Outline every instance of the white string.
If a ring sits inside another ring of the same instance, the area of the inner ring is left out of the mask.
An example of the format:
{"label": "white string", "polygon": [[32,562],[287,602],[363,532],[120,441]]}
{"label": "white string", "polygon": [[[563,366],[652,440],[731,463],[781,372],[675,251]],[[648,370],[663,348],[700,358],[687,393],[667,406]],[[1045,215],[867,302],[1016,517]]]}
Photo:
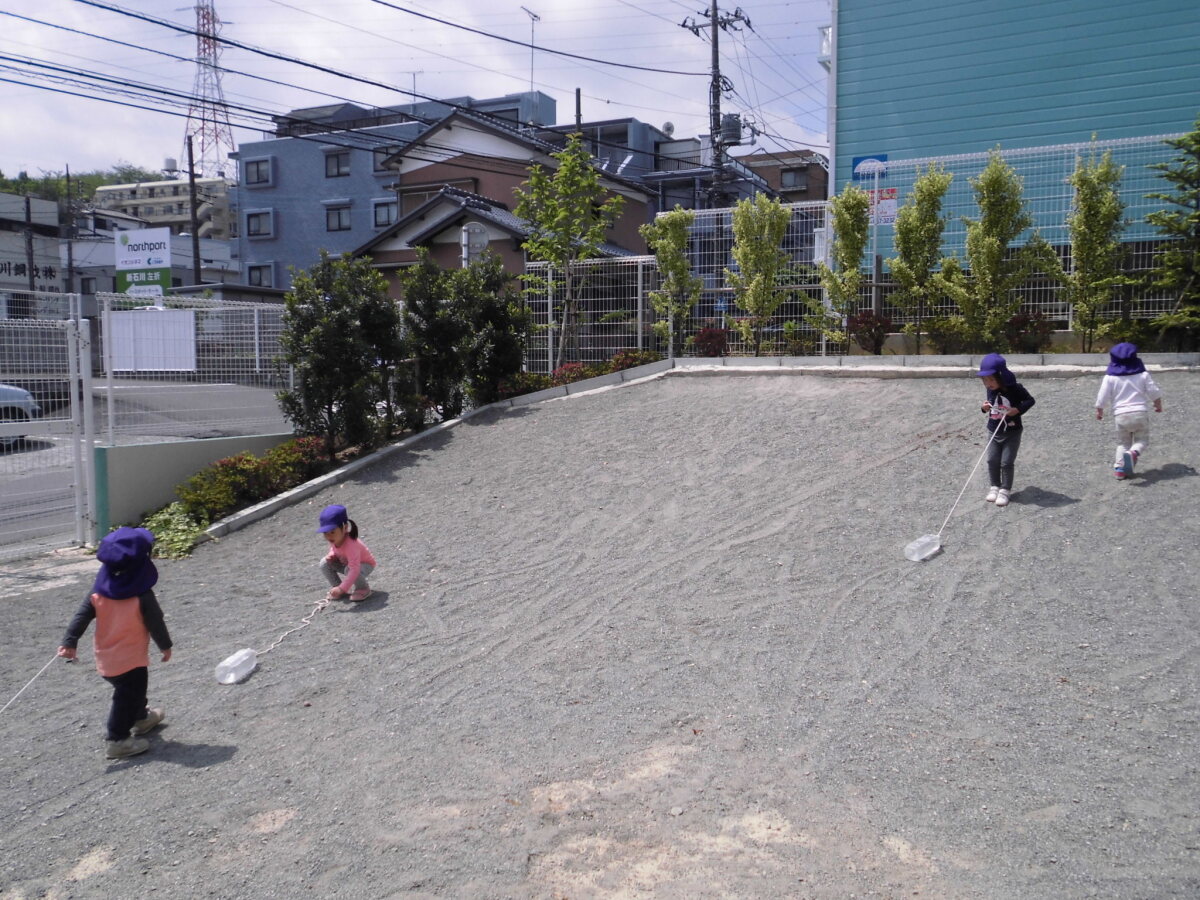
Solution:
{"label": "white string", "polygon": [[54,663],[58,656],[56,652],[41,670],[23,687],[7,702],[3,708],[0,708],[0,713],[3,713],[32,683]]}
{"label": "white string", "polygon": [[326,597],[317,601],[310,613],[301,620],[300,624],[285,632],[273,643],[265,649],[260,651],[256,651],[256,656],[262,656],[269,652],[277,646],[289,635],[309,625],[317,613],[327,607],[330,602],[330,598]]}
{"label": "white string", "polygon": [[1008,426],[1007,420],[1002,420],[992,432],[988,442],[959,493],[936,536],[940,542],[940,537],[949,520],[970,483],[975,473],[995,438],[996,434],[1000,431],[1002,426],[1006,431]]}

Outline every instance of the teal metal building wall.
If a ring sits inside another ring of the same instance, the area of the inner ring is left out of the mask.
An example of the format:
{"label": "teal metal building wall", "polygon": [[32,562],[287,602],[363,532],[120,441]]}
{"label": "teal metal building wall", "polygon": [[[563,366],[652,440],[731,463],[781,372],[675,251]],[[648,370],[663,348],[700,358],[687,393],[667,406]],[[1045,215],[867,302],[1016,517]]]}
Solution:
{"label": "teal metal building wall", "polygon": [[1088,141],[1094,134],[1102,140],[1190,131],[1200,111],[1200,2],[1191,0],[836,0],[836,177],[839,189],[849,176],[852,157],[883,153],[894,159],[980,152],[999,145],[1006,149]]}
{"label": "teal metal building wall", "polygon": [[[1146,199],[1146,193],[1169,188],[1148,164],[1169,160],[1176,152],[1160,139],[1192,130],[1200,113],[1200,2],[1196,0],[915,0],[834,0],[835,36],[833,129],[836,191],[851,179],[856,159],[887,157],[886,175],[859,183],[902,206],[918,173],[934,158],[955,176],[944,210],[949,215],[943,252],[960,253],[964,219],[978,216],[969,182],[986,165],[986,152],[999,147],[1022,181],[1025,202],[1041,235],[1057,245],[1068,242],[1067,221],[1072,198],[1068,180],[1077,158],[1108,150],[1125,169],[1120,190],[1126,209],[1125,241],[1145,241],[1157,235],[1144,216],[1162,203]],[[872,230],[871,251],[887,259],[893,252],[892,226],[885,210]]]}

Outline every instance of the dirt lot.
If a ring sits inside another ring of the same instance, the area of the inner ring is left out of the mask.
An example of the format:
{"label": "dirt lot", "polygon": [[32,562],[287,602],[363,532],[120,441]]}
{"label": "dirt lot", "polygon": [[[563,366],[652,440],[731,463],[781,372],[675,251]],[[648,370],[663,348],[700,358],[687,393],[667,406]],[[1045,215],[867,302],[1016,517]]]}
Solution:
{"label": "dirt lot", "polygon": [[[1168,411],[1153,418],[1153,446],[1128,484],[1111,476],[1112,424],[1095,422],[1091,406],[1100,376],[1023,379],[1039,402],[1028,418],[1012,506],[994,509],[979,472],[941,537],[945,552],[923,564],[904,560],[905,543],[940,526],[985,444],[979,381],[964,377],[913,380],[770,375],[674,376],[502,413],[486,413],[161,570],[159,595],[177,646],[173,662],[151,666],[151,701],[167,706],[168,721],[145,756],[109,764],[101,751],[109,688],[94,671],[86,638],[77,665],[55,662],[0,718],[0,899],[43,897],[816,897],[1193,897],[1200,894],[1200,568],[1199,373],[1161,373]],[[6,701],[51,658],[68,618],[91,583],[95,562],[73,554],[5,567],[0,612],[0,700]],[[305,616],[322,593],[316,513],[327,502],[345,502],[379,560],[373,600],[332,606],[272,650],[245,684],[218,686],[213,665],[244,645],[262,649]]]}

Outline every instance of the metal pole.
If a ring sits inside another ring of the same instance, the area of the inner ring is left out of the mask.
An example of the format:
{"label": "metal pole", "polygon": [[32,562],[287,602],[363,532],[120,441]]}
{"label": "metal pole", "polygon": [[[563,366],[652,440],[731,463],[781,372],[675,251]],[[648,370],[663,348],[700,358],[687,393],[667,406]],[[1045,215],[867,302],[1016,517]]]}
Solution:
{"label": "metal pole", "polygon": [[199,245],[197,199],[193,153],[193,140],[190,133],[187,137],[188,169],[190,204],[191,210],[190,215],[192,236],[191,236],[193,264],[193,281],[196,286],[202,283],[200,249]]}
{"label": "metal pole", "polygon": [[79,335],[80,322],[71,318],[67,323],[69,412],[72,425],[72,444],[75,476],[73,488],[76,528],[75,527],[76,543],[81,546],[85,543],[84,532],[84,507],[83,430],[82,405],[88,398],[82,396],[82,391],[75,388],[82,385],[83,350]]}
{"label": "metal pole", "polygon": [[535,23],[540,20],[540,16],[524,6],[520,8],[526,12],[530,19],[531,34],[530,43],[530,94],[534,91],[534,46]]}
{"label": "metal pole", "polygon": [[[95,534],[98,518],[96,491],[95,449],[95,427],[93,409],[93,395],[91,364],[91,324],[86,318],[79,321],[82,364],[80,367],[83,421],[83,439],[84,471],[86,472],[88,505],[88,526],[94,540],[98,540],[99,536]],[[110,434],[111,432],[111,413],[110,415]]]}
{"label": "metal pole", "polygon": [[106,394],[107,446],[114,447],[114,384],[112,350],[112,297],[107,297],[104,301],[102,316],[102,346],[106,376]]}
{"label": "metal pole", "polygon": [[637,348],[640,353],[644,348],[644,261],[639,260],[637,264]]}

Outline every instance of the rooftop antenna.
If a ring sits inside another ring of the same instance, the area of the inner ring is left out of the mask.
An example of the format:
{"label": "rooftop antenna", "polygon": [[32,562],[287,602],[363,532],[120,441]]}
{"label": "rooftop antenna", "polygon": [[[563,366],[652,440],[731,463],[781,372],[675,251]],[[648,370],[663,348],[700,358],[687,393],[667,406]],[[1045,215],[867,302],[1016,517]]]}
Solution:
{"label": "rooftop antenna", "polygon": [[227,158],[235,149],[222,89],[219,64],[220,48],[217,39],[221,24],[212,0],[198,0],[195,6],[197,42],[195,82],[185,130],[185,148],[193,136],[198,144],[197,174],[206,177],[224,177]]}
{"label": "rooftop antenna", "polygon": [[534,35],[535,23],[539,21],[541,17],[533,11],[522,5],[520,8],[530,17],[531,32],[530,45],[530,92],[532,93],[534,89]]}

